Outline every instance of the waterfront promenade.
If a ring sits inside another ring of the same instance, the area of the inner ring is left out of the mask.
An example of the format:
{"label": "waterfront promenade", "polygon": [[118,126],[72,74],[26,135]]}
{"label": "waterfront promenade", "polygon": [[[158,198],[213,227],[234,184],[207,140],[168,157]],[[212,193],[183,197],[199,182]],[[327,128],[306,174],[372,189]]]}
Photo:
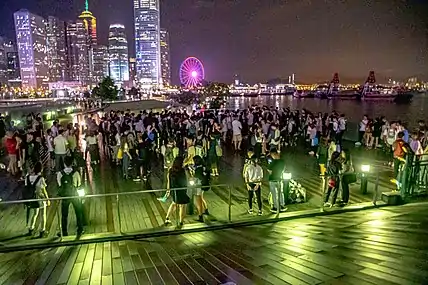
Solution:
{"label": "waterfront promenade", "polygon": [[[120,194],[116,195],[91,198],[85,198],[85,216],[87,221],[86,232],[81,240],[90,240],[96,238],[156,231],[173,230],[175,226],[165,227],[163,224],[170,201],[163,203],[156,199],[163,195],[163,191],[149,192],[153,189],[161,189],[165,187],[164,170],[155,160],[152,174],[147,183],[121,180],[119,169],[111,166],[109,161],[103,161],[99,168],[89,169],[84,176],[84,184],[87,194]],[[214,186],[207,192],[205,197],[208,202],[210,213],[203,225],[195,221],[196,215],[186,217],[183,229],[190,228],[203,228],[215,225],[222,225],[234,222],[271,219],[275,219],[275,214],[270,213],[270,209],[267,199],[269,191],[267,180],[263,184],[262,190],[263,196],[263,217],[247,214],[247,191],[244,186],[242,176],[243,157],[226,151],[225,155],[220,164],[220,176],[212,179],[211,184],[224,186]],[[0,204],[0,222],[2,226],[0,233],[0,242],[5,246],[24,246],[38,244],[47,244],[58,241],[56,234],[59,229],[58,221],[59,201],[53,201],[48,210],[48,237],[44,239],[33,239],[23,236],[26,232],[26,215],[24,206],[20,204]],[[294,179],[302,185],[307,191],[307,201],[304,203],[288,205],[288,213],[293,213],[304,210],[314,210],[319,213],[322,203],[324,180],[318,176],[316,160],[312,157],[300,151],[284,150],[283,155],[292,174]],[[362,194],[358,183],[351,186],[351,205],[372,201],[376,182],[380,192],[393,190],[393,186],[389,181],[389,173],[391,169],[383,165],[383,161],[365,152],[355,150],[354,163],[357,170],[361,163],[368,163],[372,165],[372,172],[377,173],[369,176],[368,190],[367,194]],[[19,200],[23,185],[3,177],[1,182],[5,183],[1,195],[3,201]],[[74,210],[70,210],[68,228],[71,236],[63,239],[63,241],[74,241],[75,227]],[[48,182],[48,191],[52,197],[56,197],[56,181],[49,175]],[[229,197],[231,203],[229,220]],[[125,195],[119,193],[130,193]]]}
{"label": "waterfront promenade", "polygon": [[428,222],[426,212],[428,203],[407,204],[408,205],[326,216],[299,219],[271,224],[209,232],[195,233],[131,241],[109,242],[0,254],[0,284],[118,284],[139,284],[143,285],[154,284],[258,284],[262,285],[301,284],[352,284],[357,285],[374,284],[378,285],[389,284],[428,284],[428,243],[426,239]]}

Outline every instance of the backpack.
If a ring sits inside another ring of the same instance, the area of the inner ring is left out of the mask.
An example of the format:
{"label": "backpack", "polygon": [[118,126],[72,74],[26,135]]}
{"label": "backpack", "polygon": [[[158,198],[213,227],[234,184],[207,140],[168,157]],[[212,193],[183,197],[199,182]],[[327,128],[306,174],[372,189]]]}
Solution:
{"label": "backpack", "polygon": [[[22,196],[23,200],[27,200],[36,199],[36,186],[39,181],[39,180],[43,177],[39,175],[33,183],[31,183],[29,174],[26,178],[26,184],[24,189],[22,193]],[[25,203],[26,206],[30,208],[39,208],[39,202],[35,201],[33,202],[29,202]]]}
{"label": "backpack", "polygon": [[188,131],[189,135],[195,135],[196,133],[196,125],[193,123],[192,123],[189,128]]}
{"label": "backpack", "polygon": [[165,153],[165,165],[169,167],[172,166],[174,160],[174,156],[173,147],[170,147],[166,146]]}
{"label": "backpack", "polygon": [[[204,166],[200,166],[195,169],[195,175],[199,176],[200,182],[202,187],[201,187],[203,191],[208,191],[210,188],[210,173],[208,169]],[[196,174],[197,173],[199,174]]]}
{"label": "backpack", "polygon": [[59,192],[59,196],[64,197],[76,196],[76,190],[73,181],[73,176],[75,172],[74,169],[72,172],[68,173],[68,174],[63,171],[61,171],[62,176],[61,177],[61,186]]}
{"label": "backpack", "polygon": [[195,156],[200,156],[202,159],[204,156],[204,152],[202,146],[198,145],[196,145],[195,148]]}

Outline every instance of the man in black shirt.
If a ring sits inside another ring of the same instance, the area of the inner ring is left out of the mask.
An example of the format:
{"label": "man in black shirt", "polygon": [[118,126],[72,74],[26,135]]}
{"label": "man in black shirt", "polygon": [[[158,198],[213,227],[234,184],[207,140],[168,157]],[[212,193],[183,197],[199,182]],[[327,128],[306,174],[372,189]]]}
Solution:
{"label": "man in black shirt", "polygon": [[[270,212],[277,213],[278,209],[282,212],[286,211],[284,199],[283,188],[283,174],[285,167],[285,162],[281,159],[280,155],[276,149],[271,149],[271,159],[268,160],[269,181],[270,191],[272,195],[273,203],[272,208]],[[279,196],[279,203],[278,200],[278,194]]]}

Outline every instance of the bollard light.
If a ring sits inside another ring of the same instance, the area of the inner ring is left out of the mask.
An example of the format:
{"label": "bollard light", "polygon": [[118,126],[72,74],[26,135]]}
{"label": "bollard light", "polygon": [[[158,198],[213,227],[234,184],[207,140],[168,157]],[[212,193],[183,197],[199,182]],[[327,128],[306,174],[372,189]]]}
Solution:
{"label": "bollard light", "polygon": [[370,165],[364,164],[362,165],[361,166],[361,170],[363,173],[367,173],[370,172],[370,167],[371,169]]}
{"label": "bollard light", "polygon": [[84,197],[85,196],[85,192],[83,188],[79,189],[77,191],[79,197]]}
{"label": "bollard light", "polygon": [[292,174],[289,172],[283,172],[282,177],[284,180],[291,180],[292,178]]}

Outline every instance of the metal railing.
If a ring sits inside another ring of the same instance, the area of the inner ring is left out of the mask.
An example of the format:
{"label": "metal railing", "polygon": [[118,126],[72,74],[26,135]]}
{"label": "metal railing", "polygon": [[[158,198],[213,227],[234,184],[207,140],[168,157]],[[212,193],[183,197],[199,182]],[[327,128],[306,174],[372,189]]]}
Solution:
{"label": "metal railing", "polygon": [[[62,239],[62,223],[61,202],[67,200],[77,200],[84,205],[90,205],[90,213],[86,215],[88,223],[86,233],[91,234],[110,234],[126,236],[132,234],[150,231],[153,232],[166,230],[163,224],[166,210],[162,203],[158,202],[156,198],[161,197],[160,193],[179,191],[186,191],[190,199],[189,207],[194,207],[194,197],[196,193],[196,189],[201,187],[196,185],[183,188],[145,190],[129,192],[94,194],[88,194],[83,196],[63,197],[54,197],[47,199],[0,201],[0,222],[3,226],[3,230],[10,236],[3,234],[0,230],[0,244],[9,239],[7,243],[16,245],[21,243],[25,244],[27,240],[19,239],[14,243],[13,236],[18,236],[26,230],[23,222],[27,208],[25,205],[31,202],[45,202],[50,201],[51,206],[48,210],[47,219],[50,220],[49,238],[57,238],[54,231],[58,230]],[[210,197],[216,196],[216,208],[209,207],[211,214],[207,226],[254,220],[273,219],[281,218],[280,205],[276,205],[277,213],[265,213],[262,217],[248,215],[248,198],[244,197],[242,204],[237,197],[245,196],[245,192],[241,190],[235,192],[235,188],[242,188],[242,185],[220,184],[210,186],[211,190],[206,192],[205,198],[210,205]],[[325,211],[324,205],[311,204],[306,202],[304,210],[311,210]],[[279,195],[285,194],[288,181],[280,180],[281,186],[285,191],[277,191],[277,202],[281,200]],[[168,230],[174,230],[181,229],[179,222],[179,210],[177,206],[174,212],[176,227]],[[324,179],[324,186],[319,190],[323,200],[328,179]],[[68,226],[74,224],[73,216],[69,214]],[[377,179],[374,200],[378,195],[377,190],[379,180]],[[297,205],[293,211],[302,210]],[[267,181],[263,181],[262,188],[266,188],[263,184]],[[104,214],[100,209],[106,209]],[[41,239],[41,243],[46,242]]]}

